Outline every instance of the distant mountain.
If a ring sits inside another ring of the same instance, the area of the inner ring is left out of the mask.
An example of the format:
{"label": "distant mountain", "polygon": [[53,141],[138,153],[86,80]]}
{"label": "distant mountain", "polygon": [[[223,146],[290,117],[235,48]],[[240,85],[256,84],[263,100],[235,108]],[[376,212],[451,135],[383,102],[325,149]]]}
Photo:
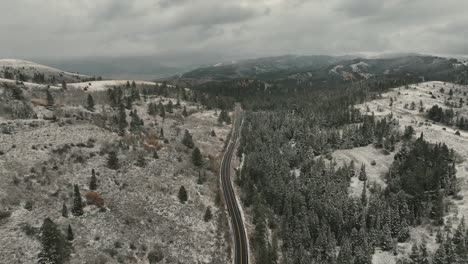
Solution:
{"label": "distant mountain", "polygon": [[413,80],[444,80],[467,71],[468,63],[455,59],[425,55],[405,54],[387,54],[378,57],[368,58],[359,58],[351,56],[294,56],[290,55],[286,56],[263,58],[230,63],[200,68],[172,78],[167,80],[174,84],[190,86],[216,81],[226,81],[240,79],[255,79],[268,82],[275,81],[284,81],[309,84],[330,81],[352,81],[373,78],[405,78]]}
{"label": "distant mountain", "polygon": [[317,55],[306,56],[284,55],[285,56],[269,57],[243,60],[225,63],[219,63],[212,66],[199,68],[180,75],[165,79],[174,82],[192,84],[202,83],[212,81],[220,81],[244,78],[269,79],[279,76],[287,76],[288,74],[307,69],[312,70],[316,70],[325,66],[349,59],[354,58],[353,56],[339,56]]}

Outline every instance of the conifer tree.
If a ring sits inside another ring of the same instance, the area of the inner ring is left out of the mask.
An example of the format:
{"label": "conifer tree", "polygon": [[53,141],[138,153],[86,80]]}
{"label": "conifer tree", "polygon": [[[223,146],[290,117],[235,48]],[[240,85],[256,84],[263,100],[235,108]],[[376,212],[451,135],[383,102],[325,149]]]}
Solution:
{"label": "conifer tree", "polygon": [[398,233],[398,242],[402,243],[406,241],[410,236],[409,230],[409,226],[406,221],[406,219],[401,220],[400,229]]}
{"label": "conifer tree", "polygon": [[432,264],[448,264],[447,259],[447,258],[444,246],[441,244],[435,253],[433,257]]}
{"label": "conifer tree", "polygon": [[192,136],[188,130],[185,130],[184,136],[182,140],[182,145],[183,143],[186,147],[190,148],[193,148],[194,147],[194,143],[192,137]]}
{"label": "conifer tree", "polygon": [[42,250],[39,254],[38,263],[41,264],[58,264],[63,263],[65,254],[65,241],[62,235],[57,226],[50,218],[46,218],[43,223],[41,227],[40,241],[42,246]]}
{"label": "conifer tree", "polygon": [[62,82],[62,89],[65,90],[67,89],[67,84],[64,79]]}
{"label": "conifer tree", "polygon": [[70,224],[68,225],[67,234],[67,240],[72,241],[74,239],[74,235]]}
{"label": "conifer tree", "polygon": [[153,154],[153,158],[155,159],[159,159],[159,156],[157,150],[154,150]]}
{"label": "conifer tree", "polygon": [[216,134],[213,128],[210,133],[211,138],[212,137],[216,137]]}
{"label": "conifer tree", "polygon": [[72,210],[71,210],[73,215],[75,216],[79,216],[83,215],[83,204],[79,189],[78,185],[76,183],[74,186],[73,205]]}
{"label": "conifer tree", "polygon": [[160,137],[163,138],[164,138],[164,131],[162,127],[160,130]]}
{"label": "conifer tree", "polygon": [[116,170],[119,168],[119,163],[117,155],[118,154],[114,151],[110,151],[112,152],[109,152],[107,161],[107,165],[109,169]]}
{"label": "conifer tree", "polygon": [[89,188],[89,189],[93,191],[97,189],[97,181],[95,173],[95,171],[96,170],[92,169],[92,174],[90,179]]}
{"label": "conifer tree", "polygon": [[181,203],[184,204],[188,199],[188,195],[184,186],[181,186],[179,190],[178,197]]}
{"label": "conifer tree", "polygon": [[212,218],[213,216],[210,208],[209,205],[206,209],[204,216],[204,220],[205,222],[209,222]]}
{"label": "conifer tree", "polygon": [[344,238],[338,256],[337,260],[337,264],[352,264],[353,262],[352,249],[351,244],[349,238]]}
{"label": "conifer tree", "polygon": [[411,253],[410,253],[409,257],[413,264],[418,264],[422,263],[422,255],[420,249],[416,243],[414,243],[411,249]]}
{"label": "conifer tree", "polygon": [[144,121],[140,118],[135,110],[131,116],[130,129],[132,132],[136,132],[141,131],[144,125]]}
{"label": "conifer tree", "polygon": [[62,216],[66,218],[68,217],[68,209],[65,202],[64,201],[62,208]]}
{"label": "conifer tree", "polygon": [[388,251],[392,249],[393,243],[391,233],[390,225],[388,223],[386,224],[385,224],[382,231],[381,242],[381,246],[383,250]]}
{"label": "conifer tree", "polygon": [[192,161],[195,166],[199,167],[203,165],[203,158],[201,153],[198,147],[197,147],[193,150],[192,155]]}
{"label": "conifer tree", "polygon": [[189,116],[188,115],[188,113],[186,109],[186,106],[183,107],[182,115],[185,117]]}
{"label": "conifer tree", "polygon": [[366,169],[364,164],[362,164],[359,176],[359,180],[362,181],[367,181],[367,176]]}
{"label": "conifer tree", "polygon": [[94,110],[95,105],[94,100],[91,94],[88,94],[87,100],[87,104],[86,109],[89,111],[94,112],[95,108]]}

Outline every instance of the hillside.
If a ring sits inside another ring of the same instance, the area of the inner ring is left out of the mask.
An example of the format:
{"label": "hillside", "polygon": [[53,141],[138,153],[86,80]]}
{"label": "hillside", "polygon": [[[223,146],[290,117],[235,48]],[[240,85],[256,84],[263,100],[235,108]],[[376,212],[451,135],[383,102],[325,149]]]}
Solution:
{"label": "hillside", "polygon": [[[191,101],[192,93],[186,90],[186,100],[176,100],[179,90],[153,83],[137,82],[129,88],[122,81],[95,82],[71,85],[68,89],[49,89],[43,85],[26,84],[3,80],[0,84],[0,176],[0,263],[37,263],[38,255],[45,246],[41,236],[47,217],[52,221],[51,230],[59,230],[58,242],[59,256],[71,263],[228,263],[230,256],[228,230],[225,212],[219,209],[218,184],[218,162],[231,126],[217,122],[219,110],[212,110]],[[200,148],[202,165],[193,163],[194,147]],[[107,85],[116,86],[109,94]],[[181,196],[182,185],[186,194]],[[82,212],[78,210],[80,203],[83,207]],[[70,237],[69,226],[74,237]],[[86,92],[83,85],[89,86]]]}
{"label": "hillside", "polygon": [[[444,124],[428,119],[428,112],[435,104],[445,109],[453,109],[456,113],[457,118],[468,118],[468,108],[467,99],[468,87],[449,83],[434,81],[396,88],[389,92],[382,94],[381,98],[355,106],[363,113],[372,114],[378,117],[386,117],[393,115],[398,122],[400,132],[404,133],[406,127],[410,126],[414,127],[414,134],[418,136],[422,133],[425,140],[434,143],[444,143],[456,152],[457,157],[456,166],[457,187],[459,191],[455,195],[447,197],[445,202],[447,213],[444,220],[449,228],[456,229],[462,218],[468,219],[468,132],[457,128],[455,124],[451,125]],[[394,160],[394,154],[388,155],[373,146],[368,146],[363,148],[335,151],[332,156],[342,165],[353,161],[357,164],[365,164],[370,178],[369,193],[373,186],[387,187],[385,176]],[[386,252],[378,251],[374,256],[374,264],[396,263],[398,258],[404,258],[410,255],[412,244],[426,242],[429,253],[434,254],[439,246],[436,242],[436,236],[433,231],[434,227],[427,223],[421,226],[415,226],[410,231],[410,240],[404,243],[398,243],[397,248],[398,256],[390,256]],[[362,182],[355,177],[350,186],[350,193],[358,198],[362,192]]]}
{"label": "hillside", "polygon": [[28,61],[13,59],[0,59],[0,77],[8,79],[17,80],[26,82],[30,82],[55,85],[53,84],[60,84],[63,82],[69,83],[85,81],[90,80],[95,78],[91,76],[84,75],[77,73],[73,73],[64,71],[47,66]]}

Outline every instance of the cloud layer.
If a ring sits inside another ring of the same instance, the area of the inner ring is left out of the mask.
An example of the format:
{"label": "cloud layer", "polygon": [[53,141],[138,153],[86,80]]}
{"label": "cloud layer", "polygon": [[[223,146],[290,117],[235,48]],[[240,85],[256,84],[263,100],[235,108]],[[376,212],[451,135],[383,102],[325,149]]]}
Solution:
{"label": "cloud layer", "polygon": [[126,56],[149,55],[170,58],[170,54],[185,54],[196,63],[197,58],[212,54],[225,58],[242,58],[286,54],[340,54],[360,52],[412,52],[468,55],[468,1],[462,0],[260,0],[142,0],[135,1],[121,0],[16,0],[3,2],[0,17],[0,57],[34,58],[73,58],[97,56]]}

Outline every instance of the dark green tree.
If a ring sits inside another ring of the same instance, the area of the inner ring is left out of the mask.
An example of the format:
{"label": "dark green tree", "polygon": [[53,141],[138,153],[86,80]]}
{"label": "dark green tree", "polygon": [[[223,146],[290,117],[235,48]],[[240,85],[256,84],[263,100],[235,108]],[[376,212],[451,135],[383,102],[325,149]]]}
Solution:
{"label": "dark green tree", "polygon": [[119,161],[117,155],[118,154],[114,151],[110,151],[108,155],[107,161],[107,165],[109,169],[116,170],[119,168]]}
{"label": "dark green tree", "polygon": [[83,215],[83,204],[79,189],[78,185],[76,183],[74,186],[73,202],[72,213],[75,216],[79,216]]}
{"label": "dark green tree", "polygon": [[42,250],[39,254],[38,263],[41,264],[59,264],[64,263],[66,255],[66,244],[65,240],[62,235],[57,226],[50,218],[46,218],[43,223],[41,229],[40,241],[42,246]]}
{"label": "dark green tree", "polygon": [[67,240],[72,241],[74,239],[74,235],[70,224],[68,225],[67,234]]}
{"label": "dark green tree", "polygon": [[68,217],[68,209],[65,202],[64,201],[62,208],[62,216],[66,218]]}
{"label": "dark green tree", "polygon": [[360,170],[359,179],[361,181],[367,181],[367,176],[366,169],[364,164],[363,163]]}
{"label": "dark green tree", "polygon": [[209,222],[212,218],[213,216],[210,208],[209,205],[206,209],[204,216],[204,220],[205,222]]}
{"label": "dark green tree", "polygon": [[183,139],[182,140],[182,145],[183,143],[186,147],[190,148],[193,148],[194,147],[194,143],[192,137],[192,136],[188,130],[185,130]]}
{"label": "dark green tree", "polygon": [[203,165],[203,158],[201,153],[198,147],[197,147],[193,150],[192,155],[192,162],[195,166],[199,167]]}
{"label": "dark green tree", "polygon": [[184,204],[188,199],[188,195],[184,186],[181,186],[178,193],[178,197],[181,203]]}
{"label": "dark green tree", "polygon": [[95,174],[95,170],[93,169],[91,170],[92,174],[90,179],[89,188],[89,189],[93,191],[97,189],[97,179]]}

